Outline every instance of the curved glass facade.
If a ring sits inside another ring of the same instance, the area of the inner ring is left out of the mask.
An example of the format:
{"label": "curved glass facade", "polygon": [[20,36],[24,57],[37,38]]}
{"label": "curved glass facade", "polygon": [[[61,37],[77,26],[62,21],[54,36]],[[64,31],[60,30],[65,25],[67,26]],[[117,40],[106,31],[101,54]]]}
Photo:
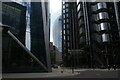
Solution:
{"label": "curved glass facade", "polygon": [[62,19],[61,21],[62,17],[60,16],[55,20],[53,28],[53,42],[56,47],[57,47],[58,51],[62,52]]}

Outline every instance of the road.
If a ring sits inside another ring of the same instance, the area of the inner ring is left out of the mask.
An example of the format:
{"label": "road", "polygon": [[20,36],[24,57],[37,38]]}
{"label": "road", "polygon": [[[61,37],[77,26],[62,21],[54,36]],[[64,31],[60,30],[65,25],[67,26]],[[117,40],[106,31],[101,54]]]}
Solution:
{"label": "road", "polygon": [[1,80],[50,80],[48,79],[57,80],[68,80],[66,79],[71,80],[77,79],[75,80],[79,79],[77,80],[84,80],[82,79],[87,80],[120,80],[120,72],[119,70],[115,70],[99,69],[94,69],[96,70],[90,69],[75,69],[73,74],[71,69],[65,69],[63,73],[62,74],[60,69],[53,69],[53,72],[49,73],[13,73],[15,74],[11,73],[7,74],[3,74],[3,79]]}

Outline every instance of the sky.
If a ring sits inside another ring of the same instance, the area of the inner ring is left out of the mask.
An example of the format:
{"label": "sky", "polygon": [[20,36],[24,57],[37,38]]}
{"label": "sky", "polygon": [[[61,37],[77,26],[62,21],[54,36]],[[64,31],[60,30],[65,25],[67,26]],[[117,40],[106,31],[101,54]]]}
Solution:
{"label": "sky", "polygon": [[50,32],[50,42],[53,42],[53,38],[52,33],[54,22],[55,21],[57,17],[61,15],[61,9],[62,7],[61,0],[50,0],[50,9],[51,19]]}

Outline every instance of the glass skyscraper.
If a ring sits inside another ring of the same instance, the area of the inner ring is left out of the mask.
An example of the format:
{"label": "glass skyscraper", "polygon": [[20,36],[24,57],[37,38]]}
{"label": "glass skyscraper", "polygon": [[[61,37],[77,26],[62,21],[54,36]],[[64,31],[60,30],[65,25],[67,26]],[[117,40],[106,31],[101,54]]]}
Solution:
{"label": "glass skyscraper", "polygon": [[57,48],[59,52],[62,52],[62,16],[60,16],[55,20],[53,28],[53,42],[54,44]]}
{"label": "glass skyscraper", "polygon": [[[13,35],[16,36],[19,41],[24,45],[25,45],[25,40],[26,24],[26,7],[23,6],[17,3],[13,2],[2,2],[2,11],[0,11],[2,14],[1,13],[2,17],[2,23],[3,25],[7,25],[10,26],[10,33],[11,31]],[[4,35],[4,34],[3,32],[2,39],[2,55],[3,59],[2,60],[3,65],[2,69],[3,67],[3,72],[16,72],[20,70],[19,64],[20,65],[23,63],[20,63],[20,59],[25,56],[23,55],[22,54],[24,53],[22,49],[16,44],[17,43],[12,40],[14,39],[11,39],[8,35]],[[17,67],[18,67],[18,69],[14,68]],[[18,58],[19,55],[19,60]],[[20,55],[21,54],[21,57]]]}
{"label": "glass skyscraper", "polygon": [[[23,47],[12,37],[9,34],[3,33],[2,38],[3,42],[2,43],[3,64],[3,73],[12,72],[18,72],[16,73],[23,72],[50,72],[51,70],[50,58],[49,53],[49,44],[50,36],[49,38],[50,23],[49,6],[49,2],[24,2],[20,3],[12,2],[3,2],[1,6],[2,6],[2,11],[0,11],[2,16],[2,22],[0,22],[4,25],[6,25],[10,26],[10,32],[25,46]],[[27,38],[26,42],[25,41],[25,32]],[[29,51],[31,48],[31,52]],[[28,45],[25,44],[27,43]],[[28,48],[29,50],[26,49]]]}
{"label": "glass skyscraper", "polygon": [[46,66],[47,70],[43,69],[40,70],[47,71],[51,71],[50,55],[49,50],[50,34],[50,21],[49,6],[49,2],[31,2],[31,10],[30,21],[31,37],[31,51],[42,63]]}

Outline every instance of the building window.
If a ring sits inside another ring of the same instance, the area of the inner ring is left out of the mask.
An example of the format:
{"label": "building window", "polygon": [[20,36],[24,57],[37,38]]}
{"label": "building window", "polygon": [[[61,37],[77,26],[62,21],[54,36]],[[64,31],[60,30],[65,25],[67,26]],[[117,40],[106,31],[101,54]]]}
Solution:
{"label": "building window", "polygon": [[67,18],[66,20],[67,24],[69,21]]}
{"label": "building window", "polygon": [[70,40],[69,35],[68,38],[67,36],[68,40]]}
{"label": "building window", "polygon": [[68,47],[70,47],[70,43],[68,41]]}
{"label": "building window", "polygon": [[64,30],[65,29],[65,25],[63,25]]}
{"label": "building window", "polygon": [[65,37],[64,35],[64,39],[65,41]]}
{"label": "building window", "polygon": [[68,14],[66,14],[66,17],[68,17]]}
{"label": "building window", "polygon": [[65,10],[63,10],[63,13],[65,13]]}
{"label": "building window", "polygon": [[63,1],[63,4],[65,4],[65,1]]}
{"label": "building window", "polygon": [[63,15],[63,18],[65,18],[65,15]]}
{"label": "building window", "polygon": [[68,7],[68,4],[66,4],[66,7]]}
{"label": "building window", "polygon": [[69,34],[69,30],[67,30],[67,34]]}
{"label": "building window", "polygon": [[64,42],[64,46],[66,44],[65,40]]}
{"label": "building window", "polygon": [[65,20],[63,20],[63,23],[65,23]]}
{"label": "building window", "polygon": [[68,12],[68,9],[66,9],[66,12]]}
{"label": "building window", "polygon": [[64,29],[64,33],[65,35],[65,31]]}
{"label": "building window", "polygon": [[69,25],[65,25],[67,26],[67,29],[69,29]]}
{"label": "building window", "polygon": [[64,8],[65,8],[64,4],[63,7]]}

